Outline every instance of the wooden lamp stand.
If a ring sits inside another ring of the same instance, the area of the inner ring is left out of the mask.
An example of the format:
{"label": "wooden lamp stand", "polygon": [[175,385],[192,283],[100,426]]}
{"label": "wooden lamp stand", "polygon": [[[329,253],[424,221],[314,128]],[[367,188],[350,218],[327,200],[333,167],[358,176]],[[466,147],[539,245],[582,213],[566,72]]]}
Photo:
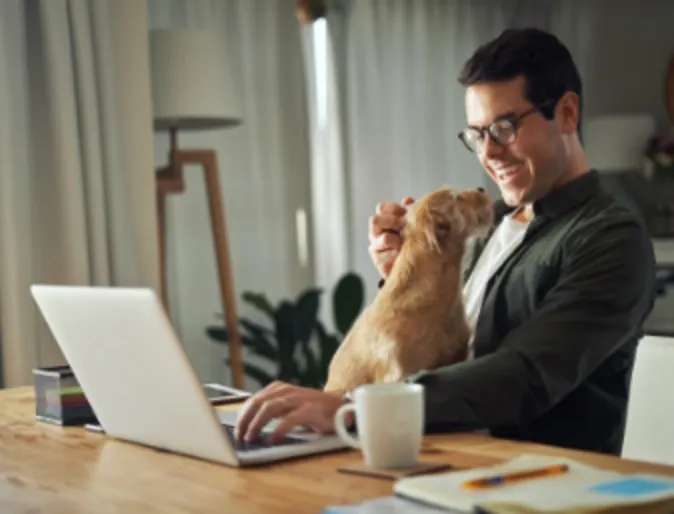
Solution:
{"label": "wooden lamp stand", "polygon": [[177,144],[177,128],[170,128],[170,140],[169,163],[164,167],[157,170],[157,208],[158,212],[161,290],[162,298],[167,314],[169,310],[166,265],[166,197],[171,194],[179,194],[185,191],[185,183],[183,173],[183,166],[190,164],[200,165],[203,169],[209,209],[219,282],[219,288],[229,339],[228,344],[234,388],[244,389],[244,373],[242,357],[242,349],[235,295],[235,291],[221,191],[216,154],[214,150],[207,149],[191,150],[179,150]]}

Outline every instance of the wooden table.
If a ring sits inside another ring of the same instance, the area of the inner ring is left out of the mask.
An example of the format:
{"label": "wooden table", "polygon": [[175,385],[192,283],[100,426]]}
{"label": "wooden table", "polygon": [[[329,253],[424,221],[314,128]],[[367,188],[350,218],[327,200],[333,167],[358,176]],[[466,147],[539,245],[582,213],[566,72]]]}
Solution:
{"label": "wooden table", "polygon": [[[32,387],[0,391],[0,513],[96,513],[115,512],[134,513],[159,512],[167,514],[180,512],[253,514],[288,513],[319,513],[326,505],[358,502],[391,494],[393,481],[347,474],[336,470],[340,466],[361,461],[358,452],[346,451],[247,469],[234,469],[189,458],[160,452],[115,440],[77,427],[66,428],[35,421]],[[426,437],[424,459],[445,462],[470,458],[493,460],[512,458],[524,452],[564,455],[598,466],[625,472],[642,471],[674,475],[674,467],[651,465],[605,456],[500,440],[473,434],[456,434]]]}

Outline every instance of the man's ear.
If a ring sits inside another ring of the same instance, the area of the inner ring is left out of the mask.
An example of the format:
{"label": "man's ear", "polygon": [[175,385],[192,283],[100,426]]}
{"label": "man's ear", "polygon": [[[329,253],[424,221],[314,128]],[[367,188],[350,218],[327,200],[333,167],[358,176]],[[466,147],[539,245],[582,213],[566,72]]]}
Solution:
{"label": "man's ear", "polygon": [[577,131],[580,111],[580,97],[575,93],[569,91],[562,96],[558,102],[556,109],[557,109],[557,118],[560,131],[565,134],[570,134]]}

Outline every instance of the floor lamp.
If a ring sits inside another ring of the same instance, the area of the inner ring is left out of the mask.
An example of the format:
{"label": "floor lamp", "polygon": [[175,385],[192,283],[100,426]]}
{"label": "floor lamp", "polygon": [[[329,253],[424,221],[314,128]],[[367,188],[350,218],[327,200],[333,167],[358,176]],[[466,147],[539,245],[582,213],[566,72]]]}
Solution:
{"label": "floor lamp", "polygon": [[150,32],[153,103],[155,131],[168,131],[170,139],[168,164],[156,172],[156,186],[160,259],[161,293],[165,308],[169,311],[166,270],[166,223],[165,216],[166,200],[169,195],[182,193],[186,188],[182,169],[187,165],[198,165],[203,169],[219,283],[219,290],[229,337],[228,344],[234,387],[244,388],[244,377],[241,340],[239,329],[234,284],[216,153],[213,149],[182,149],[177,146],[179,132],[233,127],[241,123],[239,100],[232,83],[224,53],[225,45],[217,32],[194,29],[166,30],[154,30]]}

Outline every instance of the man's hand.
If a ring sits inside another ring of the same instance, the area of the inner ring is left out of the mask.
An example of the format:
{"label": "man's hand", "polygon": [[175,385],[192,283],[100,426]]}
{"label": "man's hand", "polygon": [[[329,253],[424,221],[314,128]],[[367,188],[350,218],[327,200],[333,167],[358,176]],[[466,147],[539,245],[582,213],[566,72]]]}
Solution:
{"label": "man's hand", "polygon": [[400,232],[403,227],[404,217],[407,211],[407,207],[415,201],[410,197],[405,197],[400,205],[393,202],[386,202],[378,204],[376,210],[376,215],[370,218],[369,233],[369,253],[375,266],[383,278],[387,278],[402,245],[402,237]]}
{"label": "man's hand", "polygon": [[261,431],[271,420],[278,419],[279,423],[269,435],[270,442],[277,442],[295,427],[302,426],[321,434],[334,433],[334,417],[338,409],[344,402],[341,395],[337,393],[305,388],[281,382],[273,382],[250,397],[244,404],[237,420],[235,435],[237,439],[252,442],[258,438]]}

